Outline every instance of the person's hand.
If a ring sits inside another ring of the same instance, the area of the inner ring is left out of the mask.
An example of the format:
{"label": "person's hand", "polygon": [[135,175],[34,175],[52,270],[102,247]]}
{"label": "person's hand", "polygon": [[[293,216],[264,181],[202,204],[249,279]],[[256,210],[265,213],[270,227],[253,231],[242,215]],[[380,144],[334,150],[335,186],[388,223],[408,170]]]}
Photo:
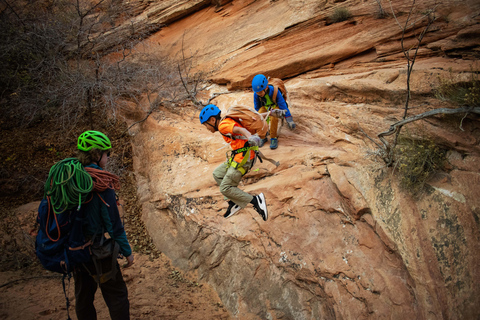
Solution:
{"label": "person's hand", "polygon": [[251,135],[248,139],[248,142],[249,146],[259,146],[261,144],[261,140],[263,140],[257,135],[259,134],[253,134],[255,135]]}
{"label": "person's hand", "polygon": [[294,122],[292,117],[290,116],[291,117],[287,117],[285,118],[287,122],[287,124],[290,130],[294,130],[296,128],[296,124]]}
{"label": "person's hand", "polygon": [[126,257],[127,261],[127,262],[124,266],[123,264],[123,268],[127,268],[131,267],[134,263],[134,257],[132,253],[130,256]]}
{"label": "person's hand", "polygon": [[271,116],[277,118],[281,119],[282,118],[285,116],[286,110],[278,109],[274,109],[272,110],[271,111]]}

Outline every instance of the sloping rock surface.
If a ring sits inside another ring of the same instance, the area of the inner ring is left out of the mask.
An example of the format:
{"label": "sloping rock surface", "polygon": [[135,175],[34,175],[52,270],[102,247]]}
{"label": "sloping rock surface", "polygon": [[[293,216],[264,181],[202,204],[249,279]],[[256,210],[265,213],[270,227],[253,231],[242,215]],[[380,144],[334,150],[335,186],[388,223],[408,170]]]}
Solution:
{"label": "sloping rock surface", "polygon": [[[294,132],[282,127],[277,151],[262,147],[262,153],[281,162],[279,168],[267,162],[257,164],[258,170],[245,175],[241,188],[252,194],[266,194],[270,217],[265,223],[250,206],[228,219],[222,218],[227,206],[210,172],[223,161],[228,148],[219,134],[212,134],[198,123],[198,109],[191,107],[174,110],[163,109],[132,129],[135,141],[135,164],[144,220],[159,249],[167,254],[176,265],[214,286],[227,309],[238,319],[473,319],[479,317],[480,289],[480,202],[480,133],[478,120],[475,116],[437,117],[409,125],[410,134],[426,136],[448,150],[448,169],[428,181],[427,192],[416,197],[400,189],[396,176],[375,154],[378,149],[364,134],[373,137],[403,117],[406,92],[407,64],[400,41],[410,6],[410,1],[395,1],[392,8],[398,15],[380,19],[375,18],[377,1],[271,1],[263,0],[220,3],[186,1],[160,9],[160,3],[154,2],[138,16],[150,23],[159,19],[157,15],[181,6],[193,8],[184,14],[171,13],[175,18],[162,17],[165,27],[148,37],[149,48],[176,57],[182,52],[194,52],[196,70],[211,71],[210,80],[216,83],[203,93],[206,97],[222,93],[212,101],[224,111],[232,104],[252,105],[252,94],[248,87],[253,76],[258,73],[284,78],[290,93],[291,111],[298,127]],[[411,115],[446,105],[428,97],[440,77],[453,77],[456,82],[471,79],[473,70],[478,70],[480,2],[476,1],[445,1],[436,7],[437,18],[418,53],[411,81]],[[416,20],[406,29],[404,47],[412,46],[426,20]],[[332,23],[331,16],[337,7],[347,7],[353,15],[348,21]],[[434,1],[422,1],[413,12],[424,12],[434,7]],[[383,1],[384,9],[389,9],[389,2]]]}

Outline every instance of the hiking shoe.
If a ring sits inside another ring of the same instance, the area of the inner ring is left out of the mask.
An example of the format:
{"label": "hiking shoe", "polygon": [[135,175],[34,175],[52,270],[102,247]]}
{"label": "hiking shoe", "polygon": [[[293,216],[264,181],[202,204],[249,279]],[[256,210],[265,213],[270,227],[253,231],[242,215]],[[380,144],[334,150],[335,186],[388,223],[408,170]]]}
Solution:
{"label": "hiking shoe", "polygon": [[268,142],[268,138],[264,137],[266,138],[262,139],[259,145],[259,147],[263,147],[264,144]]}
{"label": "hiking shoe", "polygon": [[278,138],[271,138],[270,141],[270,149],[276,149],[278,146]]}
{"label": "hiking shoe", "polygon": [[255,196],[252,202],[253,205],[255,210],[258,212],[264,221],[267,221],[268,217],[268,213],[267,208],[265,197],[263,193],[262,193],[259,195]]}
{"label": "hiking shoe", "polygon": [[228,203],[229,203],[229,207],[227,209],[226,213],[224,215],[225,218],[229,218],[241,209],[243,209],[240,206],[236,205],[233,201],[229,200]]}

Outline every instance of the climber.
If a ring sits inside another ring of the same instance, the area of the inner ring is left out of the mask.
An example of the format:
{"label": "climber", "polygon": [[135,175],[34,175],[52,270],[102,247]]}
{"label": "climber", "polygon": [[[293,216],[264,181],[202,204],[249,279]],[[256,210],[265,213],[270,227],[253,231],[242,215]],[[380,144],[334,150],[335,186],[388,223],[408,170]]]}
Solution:
{"label": "climber", "polygon": [[[252,88],[254,92],[253,98],[255,110],[262,114],[273,109],[277,109],[278,108],[283,111],[285,119],[290,130],[295,129],[296,125],[294,122],[286,101],[279,89],[275,101],[273,97],[274,89],[273,85],[269,84],[267,78],[261,74],[257,74],[252,81]],[[270,117],[269,121],[270,123],[270,148],[275,150],[278,146],[278,136],[277,132],[278,124],[278,118],[274,117]],[[262,147],[269,140],[266,136],[260,143],[259,147]]]}
{"label": "climber", "polygon": [[261,140],[257,134],[252,135],[249,131],[233,119],[229,118],[221,119],[221,110],[215,105],[209,104],[200,111],[200,122],[212,133],[219,131],[222,135],[225,141],[230,144],[232,149],[231,156],[214,170],[213,176],[222,193],[228,201],[229,207],[224,215],[225,219],[231,216],[241,209],[246,207],[250,202],[265,222],[268,217],[267,207],[264,194],[253,196],[239,189],[238,186],[243,176],[250,170],[254,163],[256,158],[256,151]]}
{"label": "climber", "polygon": [[[119,178],[104,169],[109,159],[111,148],[111,142],[105,134],[97,131],[86,131],[78,137],[78,159],[93,178],[94,186],[88,201],[81,206],[86,213],[86,218],[83,224],[83,232],[86,238],[92,240],[92,261],[74,268],[76,311],[77,319],[96,319],[97,317],[94,305],[94,299],[97,286],[100,286],[103,297],[108,307],[111,319],[129,319],[129,308],[128,291],[117,261],[117,257],[120,252],[126,258],[127,263],[124,267],[129,267],[135,262],[119,213],[116,195],[114,189],[119,189]],[[97,255],[96,251],[104,253],[103,258]],[[106,239],[104,232],[108,232],[110,239]],[[109,273],[103,273],[102,268]],[[96,254],[99,258],[95,259]]]}

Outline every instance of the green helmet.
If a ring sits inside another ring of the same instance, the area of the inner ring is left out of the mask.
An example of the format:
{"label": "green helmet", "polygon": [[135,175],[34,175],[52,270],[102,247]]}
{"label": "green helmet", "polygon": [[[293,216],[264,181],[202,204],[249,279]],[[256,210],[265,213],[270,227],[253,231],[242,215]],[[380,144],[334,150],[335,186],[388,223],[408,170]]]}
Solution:
{"label": "green helmet", "polygon": [[86,131],[79,136],[77,146],[79,150],[84,151],[89,151],[93,148],[103,150],[107,150],[111,148],[111,143],[108,137],[104,134],[98,131]]}

